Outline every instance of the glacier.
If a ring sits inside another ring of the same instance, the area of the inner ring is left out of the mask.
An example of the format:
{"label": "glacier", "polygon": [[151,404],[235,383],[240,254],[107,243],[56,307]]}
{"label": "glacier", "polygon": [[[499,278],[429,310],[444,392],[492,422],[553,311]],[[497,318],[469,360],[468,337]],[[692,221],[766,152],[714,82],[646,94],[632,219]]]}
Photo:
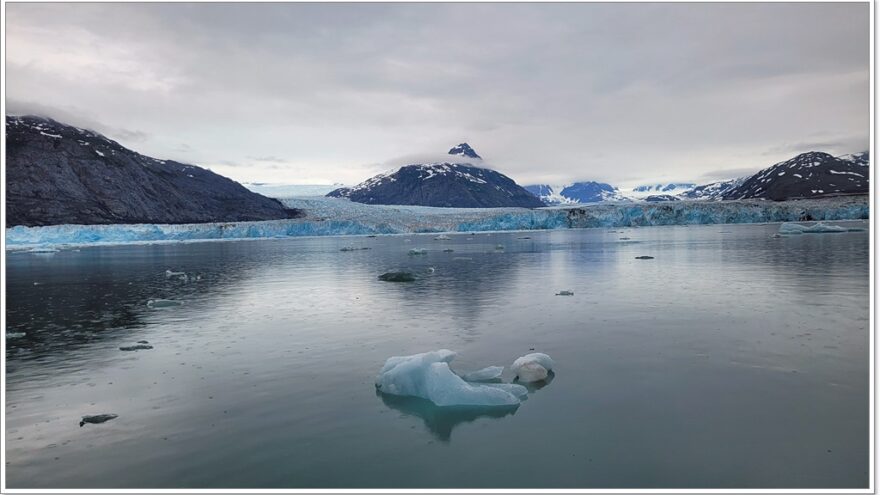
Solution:
{"label": "glacier", "polygon": [[303,209],[307,214],[302,218],[266,221],[180,224],[59,225],[35,227],[15,226],[5,230],[6,250],[46,249],[52,247],[148,243],[341,235],[369,235],[489,231],[538,230],[580,228],[710,224],[848,220],[869,218],[869,202],[866,196],[832,198],[777,202],[761,200],[743,200],[710,202],[686,201],[655,203],[615,203],[537,208],[444,208],[413,206],[368,205],[337,198],[317,197],[288,199],[283,201],[287,207]]}

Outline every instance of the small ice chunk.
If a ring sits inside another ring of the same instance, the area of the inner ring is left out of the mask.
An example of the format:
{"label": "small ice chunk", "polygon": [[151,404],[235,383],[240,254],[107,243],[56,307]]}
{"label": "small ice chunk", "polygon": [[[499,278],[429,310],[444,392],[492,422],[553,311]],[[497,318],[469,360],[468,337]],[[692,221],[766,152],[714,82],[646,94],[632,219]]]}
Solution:
{"label": "small ice chunk", "polygon": [[27,334],[24,332],[7,332],[5,335],[7,339],[15,339],[24,337]]}
{"label": "small ice chunk", "polygon": [[368,247],[362,247],[346,246],[340,249],[341,252],[346,252],[362,250],[368,250],[372,248]]}
{"label": "small ice chunk", "polygon": [[166,308],[179,306],[183,304],[182,302],[173,300],[161,299],[157,299],[153,300],[149,300],[146,305],[151,308]]}
{"label": "small ice chunk", "polygon": [[821,222],[817,222],[817,223],[811,226],[807,227],[804,231],[806,233],[833,233],[846,232],[847,229],[839,226],[826,224]]}
{"label": "small ice chunk", "polygon": [[188,277],[186,273],[181,271],[179,272],[174,271],[170,270],[167,269],[165,273],[166,278],[178,278],[182,280],[187,281]]}
{"label": "small ice chunk", "polygon": [[411,255],[423,255],[427,254],[427,250],[423,248],[413,248],[409,250],[408,254]]}
{"label": "small ice chunk", "polygon": [[547,354],[541,353],[531,353],[516,359],[511,366],[519,381],[529,383],[543,380],[547,378],[549,372],[553,370],[554,364],[552,360]]}
{"label": "small ice chunk", "polygon": [[379,280],[383,281],[392,282],[410,282],[415,281],[415,277],[412,273],[408,272],[400,271],[395,271],[391,272],[387,272],[378,276]]}
{"label": "small ice chunk", "polygon": [[778,233],[782,235],[790,235],[801,234],[805,231],[807,227],[803,225],[795,223],[783,223],[780,227]]}
{"label": "small ice chunk", "polygon": [[90,415],[82,416],[80,423],[79,422],[80,427],[87,423],[94,424],[98,424],[103,423],[109,421],[118,417],[118,414],[108,414]]}
{"label": "small ice chunk", "polygon": [[559,292],[554,295],[561,296],[573,296],[575,292],[567,290],[563,290]]}
{"label": "small ice chunk", "polygon": [[450,248],[446,248],[442,250],[444,251],[442,252],[448,252],[446,253],[453,252],[454,252],[454,249]]}
{"label": "small ice chunk", "polygon": [[31,249],[28,252],[36,254],[53,254],[59,252],[59,250],[54,248],[48,247],[35,247]]}
{"label": "small ice chunk", "polygon": [[434,238],[434,240],[450,240],[450,238],[448,235],[442,234]]}
{"label": "small ice chunk", "polygon": [[146,350],[153,349],[153,346],[146,344],[137,344],[135,345],[127,346],[123,346],[119,347],[119,350],[124,351],[129,351]]}
{"label": "small ice chunk", "polygon": [[468,383],[449,369],[449,362],[457,355],[453,351],[442,349],[440,350],[407,356],[396,356],[388,359],[376,379],[376,387],[382,393],[394,395],[419,397],[430,401],[439,406],[516,406],[527,393],[527,388],[518,385],[507,384],[503,387],[493,386],[498,384],[482,384]]}
{"label": "small ice chunk", "polygon": [[643,255],[641,256],[636,256],[635,259],[646,260],[650,259],[654,259],[654,257],[652,256]]}
{"label": "small ice chunk", "polygon": [[503,250],[505,249],[504,245],[500,244],[497,244],[495,247],[496,250]]}
{"label": "small ice chunk", "polygon": [[789,223],[783,223],[779,229],[779,234],[788,235],[811,233],[835,233],[846,232],[848,229],[839,226],[827,224],[822,222],[818,222],[810,226],[794,223]]}
{"label": "small ice chunk", "polygon": [[465,381],[472,382],[480,382],[498,379],[501,377],[503,370],[503,366],[490,366],[480,370],[463,374],[462,377]]}

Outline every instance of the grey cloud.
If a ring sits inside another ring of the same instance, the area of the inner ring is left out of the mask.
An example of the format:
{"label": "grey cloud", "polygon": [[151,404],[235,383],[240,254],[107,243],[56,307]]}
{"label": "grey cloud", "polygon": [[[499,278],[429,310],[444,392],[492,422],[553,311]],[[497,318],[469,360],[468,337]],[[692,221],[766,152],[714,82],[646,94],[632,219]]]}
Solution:
{"label": "grey cloud", "polygon": [[[138,129],[144,139],[132,141],[142,153],[206,163],[240,163],[229,171],[238,180],[358,182],[378,167],[406,157],[441,154],[464,136],[492,166],[523,183],[581,179],[650,181],[659,176],[692,179],[706,172],[782,160],[795,150],[787,143],[834,142],[841,153],[867,148],[869,126],[869,5],[850,3],[635,3],[457,4],[115,3],[14,3],[7,5],[7,95],[9,100],[37,102],[59,120],[101,122],[103,129]],[[278,156],[290,165],[281,171],[269,167]],[[179,149],[183,139],[192,150]]]}

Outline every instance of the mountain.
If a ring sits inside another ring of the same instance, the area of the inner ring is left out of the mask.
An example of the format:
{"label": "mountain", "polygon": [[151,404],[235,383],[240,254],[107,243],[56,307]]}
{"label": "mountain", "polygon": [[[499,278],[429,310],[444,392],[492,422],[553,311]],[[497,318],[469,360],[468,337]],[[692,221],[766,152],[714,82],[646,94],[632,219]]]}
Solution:
{"label": "mountain", "polygon": [[730,180],[715,182],[695,187],[678,195],[683,199],[700,200],[714,200],[712,201],[722,200],[725,194],[741,185],[747,178],[739,178]]}
{"label": "mountain", "polygon": [[462,143],[448,150],[448,155],[460,156],[481,160],[483,159],[473,150],[473,148],[467,144],[469,143]]}
{"label": "mountain", "polygon": [[[518,185],[510,178],[496,171],[465,163],[444,162],[440,163],[407,165],[388,173],[375,176],[351,188],[339,188],[326,195],[332,197],[343,197],[359,203],[394,205],[416,205],[438,207],[476,208],[483,207],[536,207],[545,206],[539,199]],[[449,150],[450,155],[479,159],[479,155],[465,142]]]}
{"label": "mountain", "polygon": [[661,194],[659,195],[650,195],[643,198],[644,201],[649,202],[655,202],[676,201],[682,200],[679,197],[667,194]]}
{"label": "mountain", "polygon": [[739,185],[723,194],[723,199],[748,199],[757,198],[778,201],[794,199],[855,194],[867,194],[869,190],[868,152],[842,157],[835,157],[827,153],[819,152],[806,152],[786,161],[775,164],[747,178]]}
{"label": "mountain", "polygon": [[618,189],[609,184],[591,181],[585,181],[562,186],[540,185],[533,185],[525,186],[525,189],[541,199],[547,205],[574,204],[620,201],[627,201],[628,199],[621,195]]}
{"label": "mountain", "polygon": [[634,199],[642,199],[648,196],[662,194],[675,195],[680,194],[695,187],[696,183],[661,183],[657,184],[650,184],[637,186],[632,189],[631,193],[626,195]]}
{"label": "mountain", "polygon": [[169,160],[160,160],[141,155],[97,133],[63,124],[52,120],[33,116],[14,117],[6,116],[6,226],[25,225],[151,223],[191,223],[266,220],[296,217],[300,211],[285,208],[280,202],[249,191],[237,182],[202,168]]}

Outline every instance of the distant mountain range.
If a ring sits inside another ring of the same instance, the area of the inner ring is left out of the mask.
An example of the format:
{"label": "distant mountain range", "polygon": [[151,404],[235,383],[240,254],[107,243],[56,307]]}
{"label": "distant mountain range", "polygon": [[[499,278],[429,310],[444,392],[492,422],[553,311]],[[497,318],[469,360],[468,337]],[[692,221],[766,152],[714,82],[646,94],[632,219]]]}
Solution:
{"label": "distant mountain range", "polygon": [[[774,165],[749,176],[701,185],[693,183],[673,183],[644,185],[633,188],[631,192],[622,192],[611,184],[592,182],[579,182],[571,186],[555,187],[548,185],[532,185],[524,187],[537,196],[547,205],[606,202],[635,201],[657,202],[661,201],[694,200],[767,199],[776,201],[853,194],[867,194],[869,190],[868,174],[869,156],[868,151],[836,157],[823,152],[808,152]],[[586,189],[587,194],[573,193]]]}
{"label": "distant mountain range", "polygon": [[6,116],[6,226],[27,225],[143,223],[193,223],[283,219],[297,216],[301,212],[285,208],[279,201],[249,191],[238,183],[200,167],[168,160],[160,160],[141,155],[97,133],[34,116],[12,117]]}
{"label": "distant mountain range", "polygon": [[559,186],[545,185],[529,185],[524,188],[541,199],[545,205],[579,204],[616,201],[628,201],[629,199],[621,194],[619,190],[609,184],[591,181],[577,182],[572,184]]}
{"label": "distant mountain range", "polygon": [[467,208],[516,207],[534,208],[549,205],[582,204],[609,202],[760,199],[781,200],[860,194],[869,192],[869,153],[863,152],[835,157],[823,152],[806,152],[745,177],[701,185],[685,182],[641,185],[625,192],[610,184],[588,180],[560,186],[541,184],[522,187],[505,174],[483,166],[481,156],[466,142],[448,149],[449,161],[411,164],[368,179],[353,187],[315,186],[278,186],[254,183],[248,185],[253,191],[234,181],[197,166],[143,156],[99,134],[40,117],[6,117],[7,227],[17,225],[225,222],[293,218],[303,212],[285,208],[282,203],[252,191],[279,197],[321,194],[367,204],[402,205]]}
{"label": "distant mountain range", "polygon": [[462,157],[456,161],[407,165],[393,171],[375,176],[353,187],[335,189],[326,196],[346,198],[352,201],[366,204],[409,205],[468,208],[485,207],[537,207],[544,206],[543,202],[534,195],[518,185],[513,180],[499,172],[478,165],[483,159],[466,143],[462,143],[449,150],[448,155]]}

